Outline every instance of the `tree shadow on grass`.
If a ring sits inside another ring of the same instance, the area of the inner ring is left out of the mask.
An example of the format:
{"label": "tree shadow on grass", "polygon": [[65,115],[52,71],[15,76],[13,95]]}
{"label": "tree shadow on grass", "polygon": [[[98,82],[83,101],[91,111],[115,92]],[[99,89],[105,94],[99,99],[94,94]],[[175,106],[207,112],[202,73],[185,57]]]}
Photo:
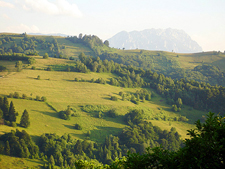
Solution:
{"label": "tree shadow on grass", "polygon": [[[44,165],[44,162],[39,160],[31,159],[26,158],[26,162],[27,161],[34,163],[42,165],[40,166]],[[35,168],[36,168],[36,167],[35,166]]]}
{"label": "tree shadow on grass", "polygon": [[28,79],[33,79],[38,80],[37,77],[29,77],[27,76]]}
{"label": "tree shadow on grass", "polygon": [[74,129],[75,131],[74,125],[69,125],[63,124],[65,128],[66,127],[70,129]]}
{"label": "tree shadow on grass", "polygon": [[115,136],[119,134],[123,129],[123,128],[114,127],[110,127],[106,126],[108,127],[102,126],[96,126],[97,129],[90,130],[91,133],[90,138],[93,141],[99,142],[103,142],[105,141],[105,137],[111,135],[111,134]]}
{"label": "tree shadow on grass", "polygon": [[111,100],[111,96],[108,96],[104,97],[100,97],[103,99],[107,100]]}
{"label": "tree shadow on grass", "polygon": [[43,111],[35,110],[31,110],[33,111],[41,113],[44,115],[51,116],[52,117],[59,118],[59,117],[58,113],[54,112]]}
{"label": "tree shadow on grass", "polygon": [[62,80],[70,82],[77,82],[75,80],[63,79]]}

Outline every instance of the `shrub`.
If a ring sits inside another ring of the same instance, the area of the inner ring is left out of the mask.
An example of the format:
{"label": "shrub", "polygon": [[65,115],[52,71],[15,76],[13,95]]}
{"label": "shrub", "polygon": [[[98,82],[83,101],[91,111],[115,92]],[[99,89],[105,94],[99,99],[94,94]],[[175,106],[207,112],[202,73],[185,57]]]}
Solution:
{"label": "shrub", "polygon": [[52,71],[52,67],[50,66],[47,66],[49,67],[45,70],[49,71]]}
{"label": "shrub", "polygon": [[5,119],[5,124],[9,126],[11,125],[11,122],[6,120]]}
{"label": "shrub", "polygon": [[47,59],[49,57],[48,53],[45,53],[43,57],[45,59]]}
{"label": "shrub", "polygon": [[17,126],[16,122],[11,122],[11,126],[13,127],[17,127]]}
{"label": "shrub", "polygon": [[116,109],[112,109],[108,111],[107,115],[108,117],[112,117],[113,118],[118,117],[118,111],[117,113]]}
{"label": "shrub", "polygon": [[37,78],[37,80],[40,80],[40,75],[38,75]]}
{"label": "shrub", "polygon": [[10,93],[9,96],[9,98],[13,98],[13,93]]}
{"label": "shrub", "polygon": [[116,101],[118,100],[116,96],[111,96],[111,100]]}
{"label": "shrub", "polygon": [[86,135],[89,137],[90,137],[91,133],[91,131],[89,130]]}
{"label": "shrub", "polygon": [[47,102],[47,98],[44,96],[42,96],[41,99],[41,101],[45,102],[46,100]]}
{"label": "shrub", "polygon": [[77,125],[76,123],[74,128],[78,130],[82,130],[82,126],[78,124]]}
{"label": "shrub", "polygon": [[17,92],[16,91],[13,95],[14,98],[19,98],[19,93]]}
{"label": "shrub", "polygon": [[40,101],[40,96],[36,96],[36,101]]}
{"label": "shrub", "polygon": [[24,93],[22,96],[22,99],[26,99],[27,97],[26,93],[25,95]]}

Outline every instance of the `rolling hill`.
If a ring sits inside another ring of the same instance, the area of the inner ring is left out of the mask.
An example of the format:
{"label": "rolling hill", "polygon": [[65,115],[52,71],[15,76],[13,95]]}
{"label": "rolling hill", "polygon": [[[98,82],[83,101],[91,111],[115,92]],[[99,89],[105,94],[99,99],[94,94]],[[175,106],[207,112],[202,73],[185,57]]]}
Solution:
{"label": "rolling hill", "polygon": [[[204,100],[199,100],[198,93],[194,95],[197,90],[203,92],[203,88],[209,88],[214,91],[223,89],[204,84],[193,81],[174,81],[170,78],[166,78],[159,72],[170,73],[182,70],[195,71],[206,75],[213,71],[205,71],[202,62],[218,67],[219,73],[223,71],[221,63],[225,54],[217,52],[187,54],[159,51],[135,50],[119,50],[108,47],[107,42],[103,42],[96,36],[65,37],[33,36],[13,34],[9,35],[0,34],[0,50],[2,59],[0,64],[7,69],[1,72],[0,85],[0,95],[13,102],[18,113],[16,124],[0,125],[0,134],[4,138],[6,133],[17,129],[26,131],[40,148],[40,155],[44,164],[53,155],[57,165],[60,166],[59,159],[63,154],[66,162],[65,167],[69,161],[72,165],[76,159],[96,159],[101,162],[109,164],[118,156],[125,155],[128,150],[142,152],[146,146],[154,147],[162,143],[172,150],[177,150],[183,139],[188,138],[185,131],[194,127],[193,123],[198,119],[204,120],[207,110],[207,106],[214,108],[209,101],[206,105]],[[26,109],[29,113],[31,125],[26,129],[19,125],[22,112]],[[83,146],[88,143],[91,151],[84,150],[78,152],[79,139]],[[22,63],[22,70],[16,69],[15,65],[20,57],[27,58]],[[69,120],[61,119],[60,113],[69,110],[71,115]],[[51,148],[58,151],[56,143],[60,142],[62,151],[58,155],[50,153]],[[40,144],[40,139],[47,141],[43,144],[53,143],[44,148]],[[189,100],[194,100],[202,106],[187,104]],[[45,59],[41,56],[48,52],[50,57]],[[179,96],[183,99],[185,104],[179,103]],[[154,137],[153,141],[145,141],[150,137]],[[0,145],[6,146],[7,143],[2,141]],[[82,129],[74,129],[77,124]],[[174,138],[166,142],[162,139]],[[28,62],[31,57],[35,63]],[[47,100],[41,101],[41,97],[45,97]],[[171,106],[178,105],[178,110]],[[187,93],[181,93],[182,84],[183,90]],[[223,111],[223,105],[218,108]],[[69,152],[64,151],[66,146]],[[214,95],[216,99],[221,96]],[[218,73],[217,69],[212,70]],[[19,55],[15,53],[24,53]]]}

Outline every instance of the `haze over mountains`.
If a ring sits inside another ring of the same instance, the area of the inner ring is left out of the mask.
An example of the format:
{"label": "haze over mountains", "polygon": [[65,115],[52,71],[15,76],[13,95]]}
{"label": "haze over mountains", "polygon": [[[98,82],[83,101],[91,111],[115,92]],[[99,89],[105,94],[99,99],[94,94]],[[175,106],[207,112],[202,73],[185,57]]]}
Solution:
{"label": "haze over mountains", "polygon": [[129,32],[123,31],[118,33],[109,39],[108,40],[111,48],[112,47],[117,48],[134,49],[138,48],[139,49],[154,50],[173,51],[179,53],[189,53],[202,52],[202,48],[196,41],[192,40],[190,36],[182,30],[172,29],[171,28],[165,29],[155,29],[151,28],[153,29],[148,29],[141,31],[135,31]]}

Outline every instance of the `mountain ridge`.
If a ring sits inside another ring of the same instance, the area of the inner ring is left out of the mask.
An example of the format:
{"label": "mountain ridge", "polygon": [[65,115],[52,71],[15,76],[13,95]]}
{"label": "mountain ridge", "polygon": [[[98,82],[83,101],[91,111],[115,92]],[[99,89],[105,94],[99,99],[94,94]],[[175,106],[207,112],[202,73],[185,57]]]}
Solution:
{"label": "mountain ridge", "polygon": [[137,49],[156,50],[171,51],[179,53],[189,53],[202,52],[202,48],[196,41],[192,40],[190,36],[182,30],[172,29],[173,28],[161,29],[157,29],[151,28],[153,29],[146,29],[142,31],[133,31],[129,32],[125,31],[122,31],[107,40],[110,42],[110,47],[121,48],[130,49],[134,49],[139,48]]}

